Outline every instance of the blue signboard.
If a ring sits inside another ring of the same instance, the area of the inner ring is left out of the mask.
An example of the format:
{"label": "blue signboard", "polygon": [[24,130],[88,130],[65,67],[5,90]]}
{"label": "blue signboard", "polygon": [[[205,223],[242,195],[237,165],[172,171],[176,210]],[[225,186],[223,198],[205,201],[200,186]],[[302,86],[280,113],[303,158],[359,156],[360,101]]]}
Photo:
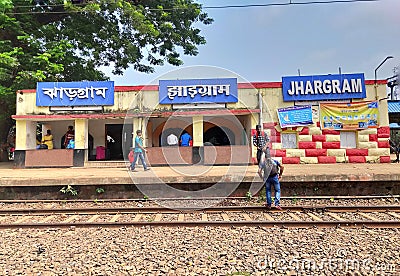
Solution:
{"label": "blue signboard", "polygon": [[366,98],[365,78],[363,73],[359,73],[357,74],[348,74],[326,75],[304,76],[292,76],[282,77],[282,85],[283,101],[307,101],[326,100],[359,99]]}
{"label": "blue signboard", "polygon": [[308,106],[296,106],[285,108],[279,108],[278,111],[278,116],[281,128],[289,127],[304,126],[308,125],[313,124],[312,115],[312,109],[310,105],[306,105]]}
{"label": "blue signboard", "polygon": [[114,105],[114,81],[84,81],[82,82],[37,82],[36,99],[36,106],[95,106]]}
{"label": "blue signboard", "polygon": [[159,104],[181,104],[204,103],[227,103],[238,102],[237,78],[221,78],[219,79],[197,79],[175,80],[159,80]]}

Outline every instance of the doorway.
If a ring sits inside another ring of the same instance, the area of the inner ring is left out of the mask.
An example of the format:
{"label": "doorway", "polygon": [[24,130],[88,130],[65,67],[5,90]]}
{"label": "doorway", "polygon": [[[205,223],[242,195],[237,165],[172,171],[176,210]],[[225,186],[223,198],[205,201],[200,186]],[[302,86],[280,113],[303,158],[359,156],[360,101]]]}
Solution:
{"label": "doorway", "polygon": [[106,136],[105,134],[106,156],[106,160],[122,160],[128,156],[129,150],[132,145],[131,133],[132,133],[132,124],[106,124],[105,127]]}
{"label": "doorway", "polygon": [[232,131],[229,129],[225,127],[214,126],[206,131],[204,134],[204,140],[203,138],[204,143],[210,143],[215,146],[235,145],[235,137]]}

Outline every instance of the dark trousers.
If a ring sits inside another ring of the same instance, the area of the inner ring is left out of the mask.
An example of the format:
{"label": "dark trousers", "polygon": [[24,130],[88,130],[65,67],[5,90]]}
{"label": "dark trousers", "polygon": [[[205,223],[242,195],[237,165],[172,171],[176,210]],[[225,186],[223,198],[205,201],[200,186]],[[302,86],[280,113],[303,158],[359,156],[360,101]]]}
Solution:
{"label": "dark trousers", "polygon": [[256,154],[257,160],[257,164],[261,163],[260,162],[260,161],[262,154],[262,150],[261,149],[257,149],[257,156]]}
{"label": "dark trousers", "polygon": [[[260,162],[261,157],[263,152],[262,149],[257,149],[257,164],[261,163]],[[270,154],[270,148],[268,148],[270,147],[266,148],[266,158],[270,158],[271,157]]]}

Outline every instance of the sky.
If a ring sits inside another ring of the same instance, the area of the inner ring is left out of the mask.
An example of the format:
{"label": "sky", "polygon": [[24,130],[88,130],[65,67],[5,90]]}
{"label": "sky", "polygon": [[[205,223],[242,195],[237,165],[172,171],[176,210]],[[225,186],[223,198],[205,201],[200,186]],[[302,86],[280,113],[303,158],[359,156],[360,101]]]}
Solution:
{"label": "sky", "polygon": [[[178,67],[169,65],[155,68],[155,72],[150,74],[136,72],[132,69],[126,70],[122,76],[114,76],[107,67],[102,70],[114,81],[115,86],[155,84],[158,78],[168,79],[177,70],[182,71],[189,67],[201,65],[215,67],[230,71],[249,82],[280,82],[283,76],[312,75],[364,73],[366,79],[373,80],[376,68],[389,56],[393,56],[381,65],[377,71],[377,79],[385,79],[394,75],[394,67],[400,67],[400,0],[384,0],[369,2],[334,3],[238,8],[212,9],[206,7],[233,5],[298,3],[310,2],[314,0],[194,0],[203,5],[204,11],[215,21],[210,25],[199,25],[202,34],[207,40],[207,44],[199,46],[199,54],[195,57],[183,56],[184,65]],[[319,0],[327,2],[331,0]]]}

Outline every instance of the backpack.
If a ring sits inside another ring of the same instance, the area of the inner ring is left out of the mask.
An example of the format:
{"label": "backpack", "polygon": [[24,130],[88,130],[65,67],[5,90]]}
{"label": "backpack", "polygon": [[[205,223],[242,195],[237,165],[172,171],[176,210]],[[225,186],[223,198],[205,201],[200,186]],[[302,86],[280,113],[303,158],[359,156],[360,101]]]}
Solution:
{"label": "backpack", "polygon": [[74,149],[75,145],[75,143],[73,139],[71,139],[68,143],[67,147],[65,148],[70,149]]}
{"label": "backpack", "polygon": [[278,166],[276,162],[269,158],[266,158],[265,161],[264,174],[265,176],[268,175],[268,177],[272,177],[276,176],[279,172],[279,170]]}

